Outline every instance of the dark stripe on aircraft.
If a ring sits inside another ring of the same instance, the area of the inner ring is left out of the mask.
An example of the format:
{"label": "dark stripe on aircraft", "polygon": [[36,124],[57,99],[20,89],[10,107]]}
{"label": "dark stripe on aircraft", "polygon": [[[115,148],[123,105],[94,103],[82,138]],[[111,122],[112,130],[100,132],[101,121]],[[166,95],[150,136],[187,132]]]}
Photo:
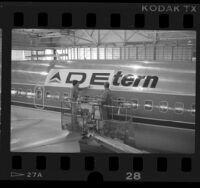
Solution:
{"label": "dark stripe on aircraft", "polygon": [[[168,120],[164,120],[151,119],[147,119],[139,117],[133,117],[132,120],[132,122],[147,124],[162,126],[165,126],[177,128],[181,128],[194,130],[195,128],[195,124],[186,123],[182,122],[176,122]],[[12,100],[11,104],[14,105],[20,106],[29,107],[36,109],[36,107],[32,104],[23,103],[17,102],[13,102]],[[44,110],[47,110],[61,112],[61,108],[55,107],[45,106]],[[124,116],[114,115],[113,118],[114,120],[125,121],[126,119],[126,117]],[[65,110],[66,113],[71,111],[69,111],[69,110]],[[43,106],[41,106],[36,105],[40,108]],[[127,118],[130,118],[126,120],[128,120],[131,118],[129,117]]]}
{"label": "dark stripe on aircraft", "polygon": [[[168,120],[163,120],[153,119],[149,119],[138,117],[133,117],[132,120],[132,122],[147,124],[162,126],[167,126],[177,128],[179,128],[192,129],[192,130],[195,129],[195,124],[186,123],[182,122],[176,122]],[[126,117],[124,116],[117,116],[117,115],[112,118],[115,120],[122,120],[120,121],[126,120]]]}

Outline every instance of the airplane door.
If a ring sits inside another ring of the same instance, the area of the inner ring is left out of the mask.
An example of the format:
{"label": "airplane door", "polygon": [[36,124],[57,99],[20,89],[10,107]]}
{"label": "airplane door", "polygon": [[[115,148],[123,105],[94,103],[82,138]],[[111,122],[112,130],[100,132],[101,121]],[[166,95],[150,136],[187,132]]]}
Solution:
{"label": "airplane door", "polygon": [[44,88],[43,86],[38,86],[40,85],[36,86],[34,92],[35,90],[34,104],[36,108],[38,108],[43,109],[44,107],[44,91],[45,93]]}

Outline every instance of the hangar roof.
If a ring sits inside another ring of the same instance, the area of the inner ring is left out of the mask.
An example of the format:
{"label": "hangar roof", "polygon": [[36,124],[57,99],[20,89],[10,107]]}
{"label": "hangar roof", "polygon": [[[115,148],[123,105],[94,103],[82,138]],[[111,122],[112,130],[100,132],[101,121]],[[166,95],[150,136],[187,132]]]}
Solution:
{"label": "hangar roof", "polygon": [[195,43],[195,39],[196,35],[194,31],[162,31],[140,30],[87,30],[81,29],[77,30],[73,29],[14,29],[13,32],[13,42],[12,40],[13,49],[39,48],[45,48],[43,47],[52,48],[58,48],[78,46],[82,46],[86,47],[87,46],[91,47],[102,46],[125,46],[137,44],[150,43],[158,43],[162,42],[175,44],[178,41],[185,41],[186,43],[190,42],[191,44]]}

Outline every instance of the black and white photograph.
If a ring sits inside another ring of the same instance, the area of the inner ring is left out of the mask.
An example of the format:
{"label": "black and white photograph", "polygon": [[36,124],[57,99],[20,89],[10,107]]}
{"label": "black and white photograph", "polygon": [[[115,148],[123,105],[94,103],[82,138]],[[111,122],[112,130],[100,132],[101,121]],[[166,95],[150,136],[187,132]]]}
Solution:
{"label": "black and white photograph", "polygon": [[1,125],[2,127],[1,120],[1,84],[2,70],[2,31],[0,28],[0,149],[1,147]]}
{"label": "black and white photograph", "polygon": [[169,153],[184,153],[188,154],[195,153],[195,107],[196,85],[196,32],[189,30],[115,30],[61,29],[12,29],[11,75],[11,131],[10,152],[75,153],[138,153],[142,154]]}

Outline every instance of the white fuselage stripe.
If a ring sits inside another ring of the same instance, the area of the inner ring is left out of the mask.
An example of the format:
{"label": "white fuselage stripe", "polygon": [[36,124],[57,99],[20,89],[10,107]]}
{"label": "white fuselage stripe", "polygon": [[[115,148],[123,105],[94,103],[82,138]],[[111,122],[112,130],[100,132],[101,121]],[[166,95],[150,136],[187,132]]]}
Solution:
{"label": "white fuselage stripe", "polygon": [[[133,116],[136,118],[140,118],[152,120],[167,121],[171,121],[175,123],[185,123],[193,125],[195,125],[195,123],[189,122],[176,121],[172,120],[168,120],[156,118],[152,118],[141,116]],[[12,102],[20,103],[27,104],[34,106],[36,106],[32,103],[24,102],[12,100]],[[60,109],[60,107],[56,106],[46,105],[43,107],[47,107]],[[41,108],[40,110],[42,110]]]}
{"label": "white fuselage stripe", "polygon": [[[189,94],[175,93],[166,93],[152,92],[145,92],[145,94],[154,94],[167,95],[182,96],[188,96],[195,97],[195,95]],[[36,86],[38,85],[46,87],[51,87],[55,88],[58,87],[61,88],[66,89],[67,87],[66,88],[62,86],[56,86],[56,87],[52,86],[45,86],[45,84],[39,84],[41,83],[36,84],[32,84],[20,83],[11,83],[11,86],[15,84],[20,85],[27,85]],[[144,95],[144,92],[137,91],[133,91],[137,93],[143,93]],[[118,91],[120,92],[124,90],[112,90],[116,92]],[[123,91],[129,93],[132,91]],[[97,89],[92,89],[95,90],[99,90]]]}

